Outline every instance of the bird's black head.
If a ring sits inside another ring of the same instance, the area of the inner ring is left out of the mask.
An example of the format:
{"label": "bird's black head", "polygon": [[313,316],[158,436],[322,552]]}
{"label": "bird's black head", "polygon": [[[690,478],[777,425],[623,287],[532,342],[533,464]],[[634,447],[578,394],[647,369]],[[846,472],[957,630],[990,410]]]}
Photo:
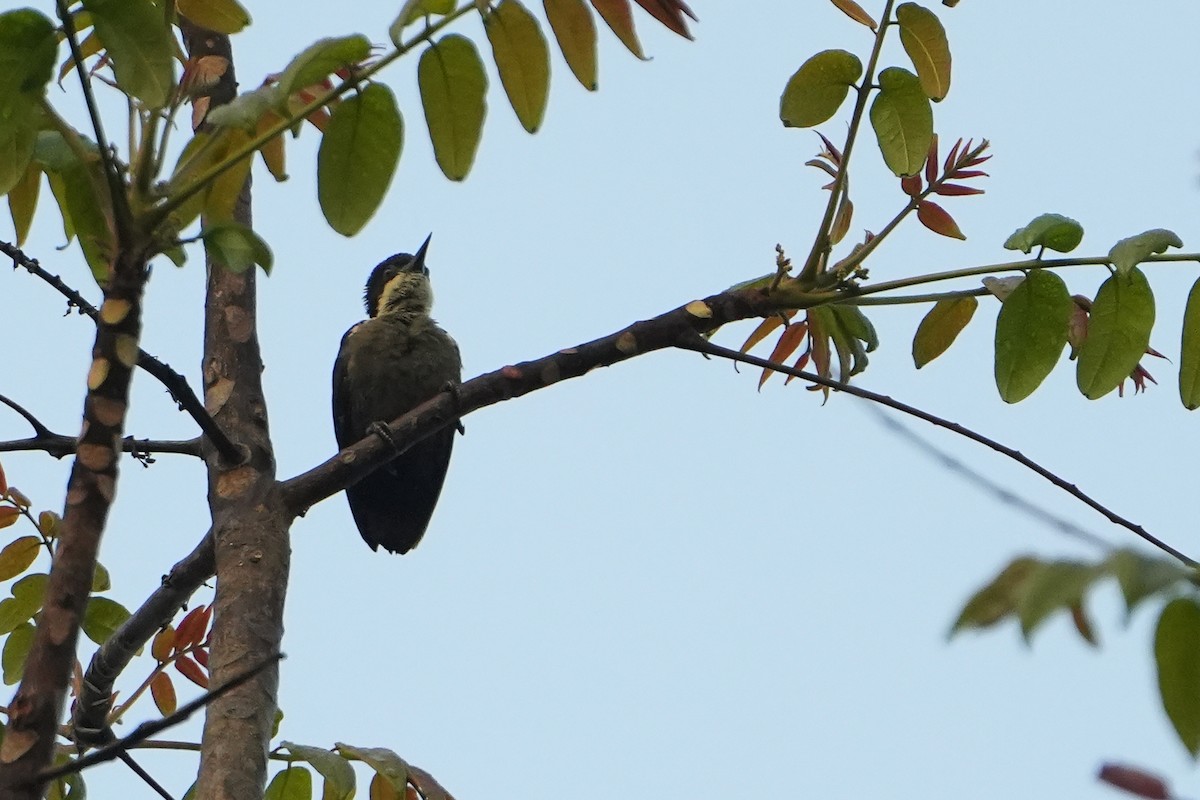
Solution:
{"label": "bird's black head", "polygon": [[386,287],[400,275],[428,277],[429,271],[425,261],[426,252],[433,234],[430,234],[415,254],[401,253],[389,257],[374,268],[366,284],[364,301],[368,315],[373,318],[380,313],[380,303],[384,296]]}

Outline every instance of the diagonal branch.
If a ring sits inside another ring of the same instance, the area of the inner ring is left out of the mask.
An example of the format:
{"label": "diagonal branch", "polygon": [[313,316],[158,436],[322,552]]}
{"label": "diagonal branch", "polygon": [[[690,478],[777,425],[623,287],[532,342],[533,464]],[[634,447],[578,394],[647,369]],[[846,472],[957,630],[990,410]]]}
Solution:
{"label": "diagonal branch", "polygon": [[1114,512],[1061,477],[1016,450],[966,427],[884,395],[849,384],[800,370],[714,344],[700,336],[684,335],[677,344],[680,348],[769,369],[865,399],[915,417],[963,436],[988,447],[1016,461],[1098,512],[1114,523],[1129,530],[1144,540],[1189,566],[1197,566],[1198,562],[1150,533],[1141,526]]}
{"label": "diagonal branch", "polygon": [[[163,384],[177,404],[195,420],[205,435],[223,457],[231,463],[239,463],[243,457],[242,451],[219,427],[190,387],[186,379],[163,362],[139,347],[137,357],[137,366],[150,374]],[[95,321],[98,314],[98,310],[76,290],[69,286],[58,275],[52,275],[40,266],[39,262],[11,243],[0,240],[0,252],[13,260],[15,266],[22,267],[54,288],[66,298],[70,307],[74,307]]]}

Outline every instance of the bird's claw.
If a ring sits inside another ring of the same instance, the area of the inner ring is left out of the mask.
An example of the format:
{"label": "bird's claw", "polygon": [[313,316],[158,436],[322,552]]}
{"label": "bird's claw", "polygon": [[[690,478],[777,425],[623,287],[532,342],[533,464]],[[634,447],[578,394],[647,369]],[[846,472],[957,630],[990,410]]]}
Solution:
{"label": "bird's claw", "polygon": [[[460,384],[449,380],[442,389],[451,395],[453,404],[457,410],[461,405],[461,401]],[[465,435],[465,427],[460,419],[456,420],[455,427],[460,435]]]}
{"label": "bird's claw", "polygon": [[381,439],[394,450],[399,451],[399,448],[387,424],[382,421],[377,421],[368,426],[367,432],[377,435]]}

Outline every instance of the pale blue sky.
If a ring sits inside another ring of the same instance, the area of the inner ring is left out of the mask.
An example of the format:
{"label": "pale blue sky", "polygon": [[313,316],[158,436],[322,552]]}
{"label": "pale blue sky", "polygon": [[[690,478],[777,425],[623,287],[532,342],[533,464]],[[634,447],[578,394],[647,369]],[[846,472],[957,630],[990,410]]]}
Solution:
{"label": "pale blue sky", "polygon": [[[1115,796],[1092,778],[1102,759],[1125,759],[1171,776],[1180,795],[1195,795],[1195,771],[1159,710],[1150,656],[1152,611],[1144,608],[1125,629],[1117,591],[1105,587],[1092,607],[1104,648],[1093,652],[1057,617],[1027,649],[1012,626],[946,644],[945,633],[965,597],[1016,554],[1096,555],[963,483],[879,427],[853,399],[819,397],[777,380],[756,394],[757,372],[680,353],[659,353],[469,416],[427,540],[409,557],[374,554],[362,544],[340,496],[320,505],[295,526],[282,689],[283,737],[307,744],[387,746],[435,774],[460,798],[808,796],[978,798]],[[434,166],[409,59],[386,72],[407,119],[405,153],[390,198],[361,236],[347,241],[324,226],[315,201],[312,131],[289,145],[290,182],[278,185],[256,170],[255,221],[277,255],[275,273],[262,282],[260,333],[281,478],[332,455],[328,376],[342,331],[362,316],[361,286],[373,264],[434,234],[429,258],[438,299],[434,315],[459,341],[469,376],[591,339],[771,269],[776,242],[802,258],[824,200],[822,175],[802,165],[818,148],[815,134],[782,128],[776,110],[784,82],[811,53],[834,46],[866,54],[871,35],[823,0],[752,5],[695,1],[697,42],[682,41],[637,12],[650,63],[639,63],[602,30],[599,93],[585,93],[556,54],[547,122],[534,138],[520,130],[493,74],[488,125],[473,173],[463,185],[445,182]],[[1115,240],[1155,226],[1175,229],[1190,250],[1200,247],[1200,140],[1191,84],[1200,7],[1191,2],[1056,4],[1017,0],[941,8],[956,61],[953,88],[934,113],[941,139],[987,136],[995,145],[984,196],[946,200],[969,240],[960,244],[907,224],[868,264],[875,280],[1007,260],[1003,238],[1040,212],[1067,213],[1087,229],[1080,253],[1104,254]],[[1005,406],[992,385],[991,342],[996,304],[988,302],[949,354],[917,374],[908,349],[921,309],[872,311],[883,342],[859,382],[981,430],[1037,459],[1187,552],[1200,553],[1192,517],[1196,418],[1180,406],[1170,363],[1148,365],[1161,385],[1136,398],[1084,401],[1064,366],[1026,403]],[[137,604],[207,528],[201,465],[165,456],[149,471],[128,461],[103,552],[120,601]],[[10,357],[0,388],[64,433],[75,433],[92,330],[83,319],[61,319],[61,298],[23,273],[0,273],[1,329]],[[249,89],[317,37],[359,31],[382,43],[399,3],[360,2],[282,19],[260,2],[254,27],[234,40],[240,80]],[[198,382],[203,275],[198,254],[183,270],[158,263],[149,291],[144,346]],[[1012,490],[1122,545],[1132,538],[1009,461],[939,430],[917,430]],[[867,137],[854,173],[855,231],[880,228],[904,200]],[[1153,346],[1176,359],[1182,303],[1196,266],[1166,265],[1148,270],[1160,304]],[[147,375],[138,375],[130,431],[140,437],[190,437],[194,428]],[[39,506],[59,508],[67,466],[36,455],[4,454],[7,473]],[[98,294],[50,213],[41,213],[27,250],[94,298]],[[180,795],[190,781],[193,757],[150,754],[142,760]],[[93,776],[93,796],[150,797],[115,766]],[[1105,273],[1096,267],[1069,273],[1072,290],[1093,293]],[[22,421],[0,412],[0,439],[27,435]],[[721,332],[718,342],[739,345],[749,324]],[[844,115],[820,128],[837,142],[845,133]],[[895,42],[884,63],[904,61]]]}

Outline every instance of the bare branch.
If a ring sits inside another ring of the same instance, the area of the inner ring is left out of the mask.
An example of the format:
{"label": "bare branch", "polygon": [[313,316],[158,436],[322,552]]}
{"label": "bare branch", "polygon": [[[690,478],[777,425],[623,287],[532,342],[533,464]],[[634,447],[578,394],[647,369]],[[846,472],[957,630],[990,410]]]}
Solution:
{"label": "bare branch", "polygon": [[[243,452],[221,429],[209,414],[184,377],[165,363],[139,348],[137,366],[161,382],[179,407],[191,416],[224,459],[232,463],[239,463],[243,458]],[[13,260],[14,266],[23,268],[54,288],[67,299],[68,306],[76,309],[96,321],[98,310],[76,290],[65,283],[59,276],[48,273],[37,260],[29,256],[13,244],[5,241],[0,241],[0,252]]]}
{"label": "bare branch", "polygon": [[717,345],[697,335],[684,335],[676,345],[680,348],[774,370],[886,406],[956,433],[986,446],[1016,461],[1098,512],[1114,523],[1129,530],[1144,540],[1189,566],[1196,566],[1198,562],[1150,533],[1141,526],[1119,515],[1056,474],[1015,450],[966,427],[897,400],[856,386],[831,379]]}

